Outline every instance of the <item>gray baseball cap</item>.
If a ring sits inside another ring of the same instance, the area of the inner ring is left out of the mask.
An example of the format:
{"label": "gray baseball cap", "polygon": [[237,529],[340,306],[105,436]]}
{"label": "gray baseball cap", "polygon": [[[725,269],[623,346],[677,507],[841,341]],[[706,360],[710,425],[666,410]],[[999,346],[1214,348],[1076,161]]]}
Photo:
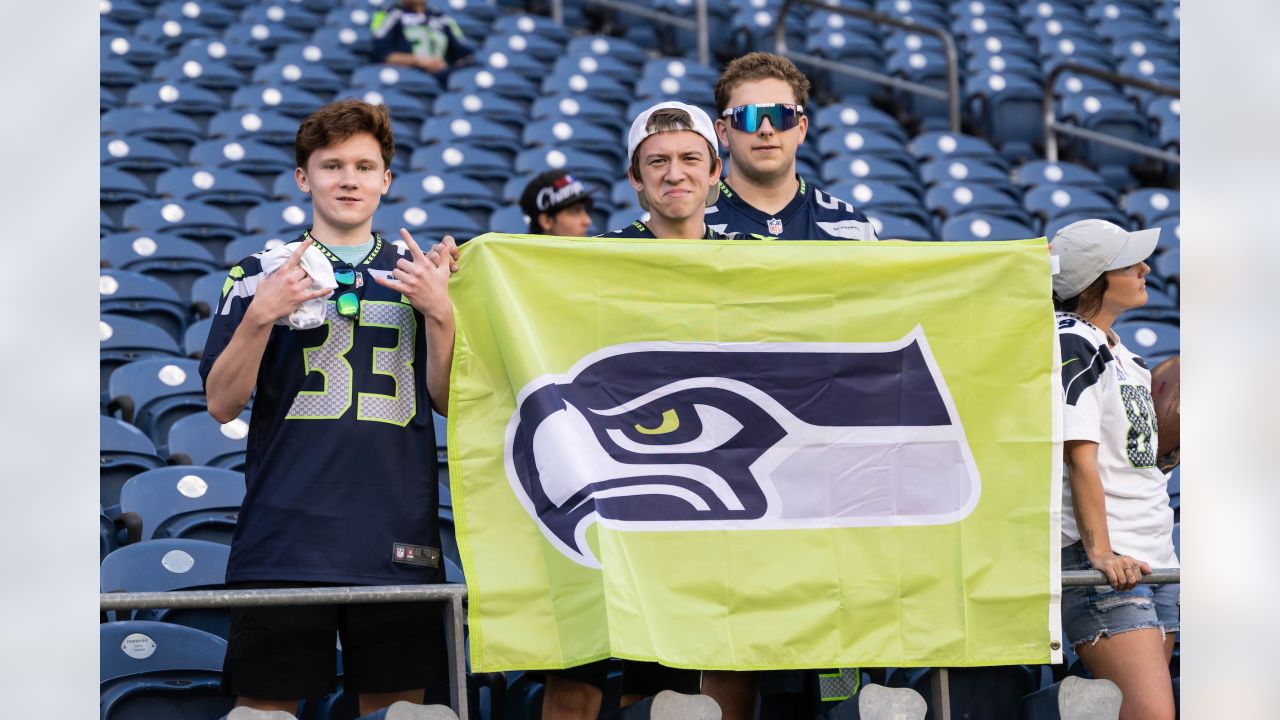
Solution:
{"label": "gray baseball cap", "polygon": [[1058,231],[1049,246],[1051,257],[1056,257],[1058,269],[1053,278],[1053,289],[1056,296],[1064,301],[1078,295],[1105,272],[1130,266],[1146,259],[1153,253],[1159,238],[1160,227],[1130,232],[1110,222],[1099,219],[1087,219],[1070,224]]}

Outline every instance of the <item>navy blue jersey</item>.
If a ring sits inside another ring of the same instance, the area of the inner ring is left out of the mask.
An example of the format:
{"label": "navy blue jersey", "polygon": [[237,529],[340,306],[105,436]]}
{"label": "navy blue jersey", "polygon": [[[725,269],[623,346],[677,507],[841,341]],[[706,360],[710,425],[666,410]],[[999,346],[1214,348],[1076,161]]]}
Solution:
{"label": "navy blue jersey", "polygon": [[[636,220],[626,227],[599,235],[598,237],[621,238],[645,238],[658,239],[652,231],[642,220]],[[703,236],[698,239],[736,239],[736,234],[732,233],[726,234],[718,231],[707,225]]]}
{"label": "navy blue jersey", "polygon": [[715,206],[706,210],[706,222],[719,232],[736,232],[748,238],[794,240],[877,240],[874,229],[866,216],[849,203],[807,183],[803,177],[796,176],[799,181],[796,196],[776,215],[766,214],[746,202],[734,192],[726,179],[719,182],[720,194]]}
{"label": "navy blue jersey", "polygon": [[[332,299],[328,300],[324,325],[303,331],[274,325],[261,361],[247,440],[246,494],[233,537],[227,581],[306,581],[363,584],[393,584],[443,581],[444,574],[439,552],[437,468],[432,415],[425,380],[426,349],[423,317],[398,294],[372,281],[377,274],[387,278],[404,251],[376,236],[373,249],[358,266],[359,319],[340,316]],[[246,258],[230,270],[199,367],[204,380],[245,315],[263,276],[260,258],[266,251]]]}
{"label": "navy blue jersey", "polygon": [[373,38],[371,58],[374,63],[383,62],[389,53],[399,52],[443,59],[451,66],[461,59],[473,54],[473,49],[469,46],[458,24],[447,15],[430,7],[421,13],[410,12],[401,7],[396,7],[388,11],[376,13],[371,23]]}

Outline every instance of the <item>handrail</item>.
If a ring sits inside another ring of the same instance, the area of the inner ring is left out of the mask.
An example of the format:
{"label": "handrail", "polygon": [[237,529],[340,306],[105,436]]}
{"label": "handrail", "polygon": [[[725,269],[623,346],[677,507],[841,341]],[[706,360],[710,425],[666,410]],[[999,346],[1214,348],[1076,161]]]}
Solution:
{"label": "handrail", "polygon": [[1134,76],[1125,75],[1071,62],[1058,65],[1049,75],[1044,86],[1043,108],[1045,132],[1045,155],[1048,162],[1057,162],[1059,157],[1057,138],[1058,133],[1072,135],[1164,161],[1173,164],[1180,165],[1180,156],[1172,153],[1131,141],[1073,125],[1057,122],[1054,102],[1057,80],[1065,71],[1098,78],[1119,85],[1128,85],[1167,96],[1180,97],[1180,89]]}
{"label": "handrail", "polygon": [[[622,12],[636,15],[650,20],[679,28],[693,31],[697,39],[699,63],[709,67],[710,59],[707,6],[707,0],[694,0],[695,16],[693,20],[621,0],[582,0],[584,4],[594,4]],[[552,19],[563,26],[563,0],[551,0]]]}
{"label": "handrail", "polygon": [[450,659],[449,670],[451,707],[460,719],[468,717],[463,625],[464,610],[462,602],[467,595],[467,586],[458,584],[296,588],[282,589],[210,590],[165,592],[100,593],[100,611],[139,609],[176,608],[221,608],[228,607],[337,604],[431,601],[446,602],[446,644]]}
{"label": "handrail", "polygon": [[[952,35],[945,30],[880,13],[838,5],[820,0],[784,0],[778,12],[775,30],[775,52],[811,65],[948,102],[949,122],[952,132],[961,132],[961,126],[958,53]],[[838,63],[807,53],[787,51],[785,20],[787,13],[793,5],[805,5],[822,10],[858,18],[936,37],[942,41],[947,64],[947,91],[855,66]]]}

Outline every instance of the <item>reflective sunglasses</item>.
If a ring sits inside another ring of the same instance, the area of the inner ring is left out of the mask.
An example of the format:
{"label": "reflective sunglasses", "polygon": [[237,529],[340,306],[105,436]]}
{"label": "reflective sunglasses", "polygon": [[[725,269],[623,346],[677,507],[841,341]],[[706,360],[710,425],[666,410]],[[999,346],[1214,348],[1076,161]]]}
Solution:
{"label": "reflective sunglasses", "polygon": [[764,118],[768,118],[774,131],[785,131],[796,127],[804,113],[803,106],[795,104],[777,103],[744,105],[726,109],[722,114],[731,128],[744,132],[753,133],[759,129]]}
{"label": "reflective sunglasses", "polygon": [[338,314],[345,317],[356,317],[359,313],[359,296],[357,291],[362,284],[358,281],[359,275],[353,266],[344,264],[334,267],[334,276],[338,286],[338,293],[335,301]]}

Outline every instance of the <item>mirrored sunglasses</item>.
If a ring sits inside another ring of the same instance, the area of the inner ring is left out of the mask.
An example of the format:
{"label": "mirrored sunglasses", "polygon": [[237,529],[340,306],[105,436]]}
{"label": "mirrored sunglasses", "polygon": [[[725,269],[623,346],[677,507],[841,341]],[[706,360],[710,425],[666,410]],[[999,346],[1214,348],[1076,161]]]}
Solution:
{"label": "mirrored sunglasses", "polygon": [[358,275],[355,269],[349,265],[334,267],[334,276],[338,286],[337,295],[335,299],[336,307],[339,314],[345,317],[356,317],[359,313]]}
{"label": "mirrored sunglasses", "polygon": [[796,127],[804,113],[803,106],[796,104],[772,103],[744,105],[726,109],[722,114],[732,129],[752,133],[757,131],[765,118],[769,119],[771,127],[776,131],[785,131]]}

